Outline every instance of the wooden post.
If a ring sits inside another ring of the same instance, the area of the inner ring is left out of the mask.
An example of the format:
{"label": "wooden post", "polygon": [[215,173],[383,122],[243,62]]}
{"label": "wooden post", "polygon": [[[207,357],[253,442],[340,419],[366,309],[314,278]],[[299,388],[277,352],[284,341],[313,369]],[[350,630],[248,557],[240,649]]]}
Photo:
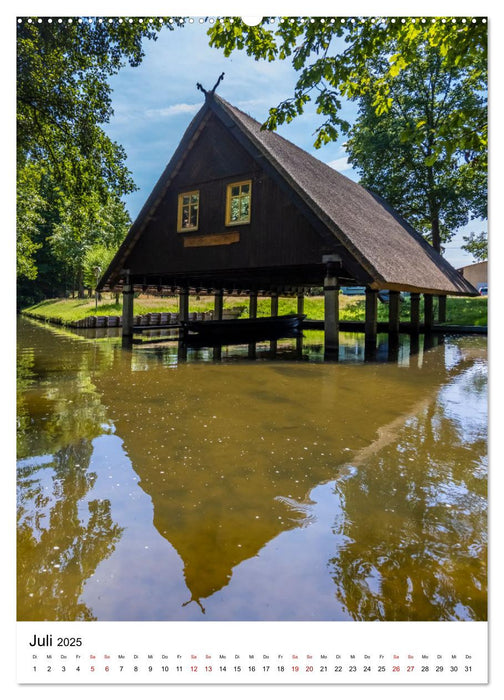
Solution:
{"label": "wooden post", "polygon": [[410,298],[410,310],[411,332],[415,334],[419,334],[420,320],[420,293],[411,293]]}
{"label": "wooden post", "polygon": [[438,295],[438,323],[442,323],[446,321],[446,309],[447,295]]}
{"label": "wooden post", "polygon": [[250,294],[249,311],[249,317],[252,318],[256,318],[257,316],[257,292],[253,292]]}
{"label": "wooden post", "polygon": [[296,339],[296,352],[298,359],[302,359],[303,353],[303,336],[301,333]]}
{"label": "wooden post", "polygon": [[433,295],[424,293],[424,328],[426,332],[430,332],[432,330],[433,322]]}
{"label": "wooden post", "polygon": [[131,337],[133,334],[133,317],[134,295],[133,286],[128,283],[123,286],[122,324],[122,336]]}
{"label": "wooden post", "polygon": [[300,291],[302,292],[298,292],[297,301],[297,312],[300,316],[304,314],[304,291]]}
{"label": "wooden post", "polygon": [[271,316],[278,316],[278,292],[273,292],[271,295]]}
{"label": "wooden post", "polygon": [[365,332],[366,336],[376,336],[377,332],[377,304],[378,294],[377,290],[366,288],[365,311]]}
{"label": "wooden post", "polygon": [[189,293],[187,289],[183,289],[179,295],[179,307],[180,321],[184,322],[188,321],[189,315]]}
{"label": "wooden post", "polygon": [[218,290],[214,296],[214,309],[213,320],[222,320],[223,314],[223,290]]}
{"label": "wooden post", "polygon": [[339,351],[339,287],[337,278],[335,274],[335,266],[331,263],[327,263],[326,274],[324,281],[324,341],[325,345],[324,350],[326,355],[330,355],[337,356]]}
{"label": "wooden post", "polygon": [[400,293],[397,291],[392,291],[392,289],[389,293],[389,317],[388,328],[389,334],[399,334],[400,305]]}
{"label": "wooden post", "polygon": [[378,294],[377,290],[366,288],[365,311],[365,359],[373,359],[376,351],[377,329],[377,306]]}

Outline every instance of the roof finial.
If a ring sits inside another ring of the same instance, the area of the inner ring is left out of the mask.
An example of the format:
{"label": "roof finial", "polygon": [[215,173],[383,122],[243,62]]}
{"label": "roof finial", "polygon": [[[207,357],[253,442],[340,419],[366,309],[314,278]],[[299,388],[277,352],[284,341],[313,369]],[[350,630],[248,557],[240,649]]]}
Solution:
{"label": "roof finial", "polygon": [[213,88],[209,91],[208,91],[203,87],[201,83],[198,82],[196,85],[197,89],[198,89],[204,93],[206,98],[212,97],[215,92],[216,89],[222,80],[223,80],[225,74],[223,71],[219,77]]}
{"label": "roof finial", "polygon": [[222,72],[214,86],[211,91],[212,96],[214,94],[216,89],[220,83],[223,79],[225,74]]}

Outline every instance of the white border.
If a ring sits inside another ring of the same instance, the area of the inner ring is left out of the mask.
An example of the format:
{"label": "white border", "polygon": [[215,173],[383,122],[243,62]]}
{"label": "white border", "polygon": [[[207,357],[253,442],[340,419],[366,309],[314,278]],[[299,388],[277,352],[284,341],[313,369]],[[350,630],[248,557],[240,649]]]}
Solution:
{"label": "white border", "polygon": [[[496,123],[490,122],[491,150],[490,230],[492,269],[502,260],[501,240],[504,235],[503,217],[497,207],[501,198],[499,173],[494,172],[502,167],[502,129],[500,123],[502,100],[502,80],[500,67],[504,66],[501,33],[504,29],[502,5],[492,2],[422,2],[414,8],[402,2],[373,2],[360,0],[350,3],[331,3],[314,0],[307,4],[295,0],[288,2],[254,3],[254,14],[302,16],[328,16],[328,9],[342,16],[488,16],[490,37],[490,91],[492,111]],[[45,15],[79,16],[139,16],[176,15],[194,16],[241,15],[237,2],[133,2],[129,0],[122,2],[27,2],[21,0],[2,7],[1,38],[3,75],[7,77],[12,97],[15,59],[15,43],[14,20],[16,16]],[[502,525],[493,511],[500,509],[500,495],[502,491],[502,465],[494,453],[498,447],[492,438],[491,461],[491,554],[492,568],[490,604],[490,683],[485,686],[426,687],[422,686],[366,688],[376,698],[389,698],[391,694],[443,697],[450,696],[475,698],[490,693],[490,697],[497,697],[503,690],[502,627],[503,620],[500,570]],[[2,510],[3,532],[7,534],[5,550],[8,566],[7,585],[3,590],[1,650],[2,686],[8,697],[56,698],[69,695],[87,697],[92,690],[87,686],[62,686],[40,687],[16,685],[15,672],[16,629],[15,616],[15,508],[14,504],[15,480],[12,474],[15,454],[12,423],[8,419],[3,443],[8,445],[8,453],[3,465],[10,475]],[[206,697],[254,697],[262,690],[254,686],[242,686],[238,689],[233,685],[213,687],[178,686],[172,692],[165,686],[149,686],[148,691],[151,695],[166,698],[168,692],[175,693],[177,698],[193,697],[198,691]],[[355,697],[366,691],[360,686],[319,686],[308,689],[301,686],[274,687],[274,693],[291,698],[306,697],[307,692],[318,697]],[[13,373],[9,366],[13,359],[14,318],[11,314],[4,334],[3,366],[7,368],[7,406],[14,406]],[[15,161],[15,141],[11,105],[9,105],[3,131],[5,159],[8,175]],[[6,225],[4,235],[14,230],[14,190],[13,177],[3,181],[2,200]],[[491,358],[501,344],[496,305],[491,303]],[[105,689],[107,696],[138,697],[139,686],[112,686]],[[501,420],[493,401],[490,423],[491,438],[499,433]],[[491,396],[498,396],[501,374],[493,366]],[[13,246],[7,243],[7,262],[10,271],[13,259]],[[7,272],[7,290],[15,289],[11,275]],[[247,4],[242,14],[249,14],[251,7]]]}

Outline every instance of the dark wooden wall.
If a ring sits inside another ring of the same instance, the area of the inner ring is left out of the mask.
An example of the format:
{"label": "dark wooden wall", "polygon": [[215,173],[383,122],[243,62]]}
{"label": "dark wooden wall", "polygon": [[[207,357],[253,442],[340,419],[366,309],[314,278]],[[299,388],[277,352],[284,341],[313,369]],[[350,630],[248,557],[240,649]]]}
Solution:
{"label": "dark wooden wall", "polygon": [[[287,195],[233,137],[217,118],[212,115],[195,145],[189,152],[159,207],[124,264],[135,275],[163,275],[180,272],[246,269],[320,264],[327,247],[319,235],[291,201]],[[226,187],[230,182],[252,179],[251,223],[229,226],[225,226]],[[178,195],[182,192],[196,189],[200,191],[199,230],[195,232],[177,233]],[[239,233],[239,241],[226,245],[215,245],[221,235],[225,238],[231,232]]]}

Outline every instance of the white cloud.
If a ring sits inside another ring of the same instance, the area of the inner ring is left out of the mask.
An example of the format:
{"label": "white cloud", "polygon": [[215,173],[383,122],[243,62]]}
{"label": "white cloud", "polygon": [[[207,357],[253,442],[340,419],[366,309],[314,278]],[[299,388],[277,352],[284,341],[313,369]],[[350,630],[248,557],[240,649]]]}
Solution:
{"label": "white cloud", "polygon": [[200,108],[202,104],[194,104],[180,103],[161,108],[148,109],[145,113],[147,117],[168,117],[183,114],[195,114]]}
{"label": "white cloud", "polygon": [[347,157],[340,157],[326,164],[334,169],[340,172],[351,170],[353,166],[349,162]]}

